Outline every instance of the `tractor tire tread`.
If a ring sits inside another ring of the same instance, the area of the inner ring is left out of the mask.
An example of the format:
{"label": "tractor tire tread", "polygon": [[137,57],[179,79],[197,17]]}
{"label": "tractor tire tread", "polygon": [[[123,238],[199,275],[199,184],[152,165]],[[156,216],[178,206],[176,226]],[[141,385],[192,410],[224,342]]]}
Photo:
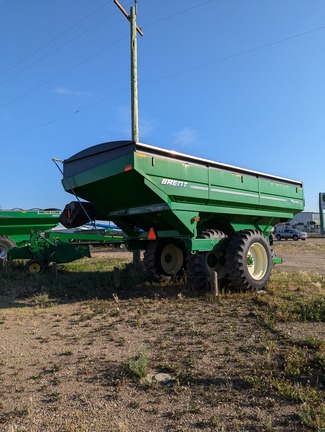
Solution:
{"label": "tractor tire tread", "polygon": [[[257,241],[263,242],[265,247],[269,248],[266,240],[260,231],[247,229],[238,232],[231,240],[227,252],[228,276],[231,284],[238,289],[244,291],[255,291],[264,287],[267,283],[270,277],[272,267],[269,267],[265,276],[263,282],[250,280],[246,277],[245,272],[244,264],[247,258],[244,256],[247,243],[256,237]],[[267,249],[269,252],[269,260],[271,260],[271,250]]]}

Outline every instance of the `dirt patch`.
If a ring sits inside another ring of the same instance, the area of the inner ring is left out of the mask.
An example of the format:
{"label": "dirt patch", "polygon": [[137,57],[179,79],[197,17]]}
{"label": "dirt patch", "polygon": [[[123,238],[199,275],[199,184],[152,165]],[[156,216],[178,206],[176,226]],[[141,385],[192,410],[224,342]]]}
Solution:
{"label": "dirt patch", "polygon": [[[256,390],[252,383],[258,381],[263,370],[278,362],[284,345],[283,332],[297,340],[311,336],[324,338],[324,323],[294,323],[278,327],[281,334],[260,322],[256,313],[256,294],[227,294],[217,299],[188,292],[184,293],[177,288],[168,285],[164,287],[149,285],[132,298],[126,298],[117,291],[109,298],[101,300],[79,301],[55,305],[46,309],[35,307],[30,299],[24,299],[24,307],[1,307],[0,312],[0,431],[44,431],[90,432],[119,431],[218,431],[222,432],[271,431],[289,432],[310,430],[298,416],[296,403],[271,391]],[[279,267],[280,271],[304,271],[324,274],[325,239],[302,242],[275,242],[276,254],[285,258],[285,264]],[[95,250],[93,254],[94,260],[104,256],[131,258],[131,253],[124,251]],[[171,378],[161,382],[153,378],[160,373],[167,374]],[[271,348],[276,345],[278,350],[273,352]]]}

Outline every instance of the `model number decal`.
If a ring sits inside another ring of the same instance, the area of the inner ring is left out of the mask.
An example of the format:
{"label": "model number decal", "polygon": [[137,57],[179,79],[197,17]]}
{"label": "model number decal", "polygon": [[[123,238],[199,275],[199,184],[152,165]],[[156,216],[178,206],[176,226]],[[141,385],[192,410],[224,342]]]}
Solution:
{"label": "model number decal", "polygon": [[119,216],[124,215],[125,211],[126,210],[115,210],[117,211],[112,211],[108,214],[111,216]]}
{"label": "model number decal", "polygon": [[181,181],[177,180],[167,179],[163,178],[161,181],[161,184],[170,186],[183,187],[187,187],[188,183],[188,182]]}

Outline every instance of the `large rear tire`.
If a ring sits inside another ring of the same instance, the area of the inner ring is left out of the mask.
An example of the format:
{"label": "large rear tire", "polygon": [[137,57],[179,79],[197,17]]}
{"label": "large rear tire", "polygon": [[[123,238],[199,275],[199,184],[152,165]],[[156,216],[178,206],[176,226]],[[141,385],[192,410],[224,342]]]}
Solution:
{"label": "large rear tire", "polygon": [[239,232],[231,238],[227,252],[226,266],[229,279],[232,286],[237,289],[246,291],[249,290],[254,291],[262,289],[267,285],[273,268],[272,255],[270,247],[266,239],[260,231],[254,230],[244,230]]}
{"label": "large rear tire", "polygon": [[144,256],[144,267],[147,274],[153,281],[158,282],[168,281],[173,277],[179,277],[183,275],[185,263],[185,250],[179,245],[167,240],[149,241]]}
{"label": "large rear tire", "polygon": [[5,236],[0,236],[0,259],[6,259],[8,254],[8,250],[12,247],[14,247],[16,246],[15,242],[11,239]]}
{"label": "large rear tire", "polygon": [[[218,278],[218,284],[221,289],[228,284],[227,273],[225,265],[225,249],[207,252],[197,252],[193,254],[189,254],[187,258],[187,270],[188,280],[194,288],[200,291],[207,291],[211,289],[211,272],[217,272]],[[221,231],[209,229],[200,234],[198,238],[222,239],[228,237]]]}

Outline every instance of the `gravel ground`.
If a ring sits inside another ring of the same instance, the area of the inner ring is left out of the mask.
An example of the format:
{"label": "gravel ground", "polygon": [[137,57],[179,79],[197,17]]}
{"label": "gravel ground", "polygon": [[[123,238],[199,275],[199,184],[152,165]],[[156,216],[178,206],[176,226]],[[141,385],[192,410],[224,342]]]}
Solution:
{"label": "gravel ground", "polygon": [[[23,304],[15,303],[0,308],[0,430],[6,432],[64,431],[68,432],[141,431],[218,431],[222,432],[271,431],[292,432],[311,430],[300,423],[296,404],[273,393],[257,392],[250,384],[250,378],[258,379],[261,366],[275,361],[275,355],[268,347],[284,343],[277,333],[260,324],[255,313],[256,303],[252,294],[228,294],[215,301],[210,298],[171,293],[168,286],[163,288],[153,287],[130,298],[115,297],[104,300],[75,301],[46,308],[35,307],[27,298]],[[286,260],[279,271],[304,271],[325,274],[325,239],[309,239],[305,242],[275,242],[274,250]],[[312,333],[324,338],[324,323],[293,323],[278,329],[297,339]],[[131,259],[132,255],[126,251],[93,250],[94,261],[106,255]],[[167,373],[167,382],[162,382],[154,378],[161,373]]]}

